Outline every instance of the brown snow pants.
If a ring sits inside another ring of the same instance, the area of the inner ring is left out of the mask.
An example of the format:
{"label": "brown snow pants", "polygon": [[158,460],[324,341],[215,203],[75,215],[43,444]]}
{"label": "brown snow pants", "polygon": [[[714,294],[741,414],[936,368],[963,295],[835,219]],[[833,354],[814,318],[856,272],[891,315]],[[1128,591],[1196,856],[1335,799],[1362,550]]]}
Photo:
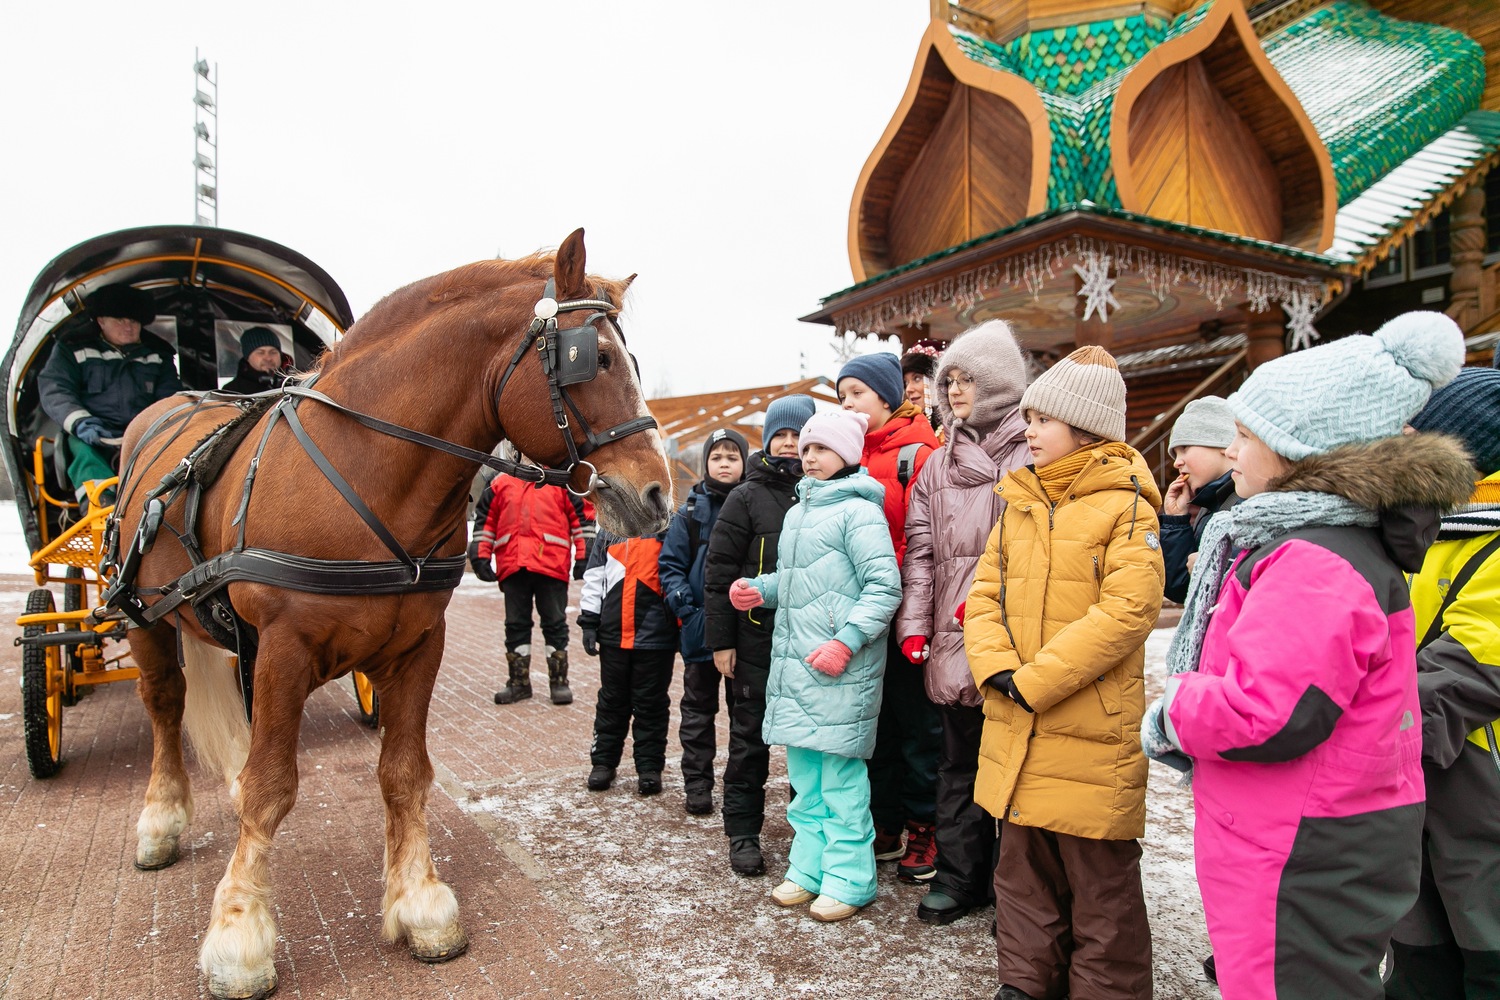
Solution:
{"label": "brown snow pants", "polygon": [[1140,875],[1141,848],[1136,840],[1113,841],[1087,839],[1004,822],[995,877],[998,958],[1001,983],[1020,989],[1040,1000],[1152,1000],[1151,940]]}

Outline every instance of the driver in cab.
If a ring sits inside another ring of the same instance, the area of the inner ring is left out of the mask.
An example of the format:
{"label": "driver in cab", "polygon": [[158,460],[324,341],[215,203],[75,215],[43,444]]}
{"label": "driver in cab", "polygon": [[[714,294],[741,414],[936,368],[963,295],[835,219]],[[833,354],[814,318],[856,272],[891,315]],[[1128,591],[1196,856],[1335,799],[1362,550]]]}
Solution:
{"label": "driver in cab", "polygon": [[175,368],[173,347],[142,329],[157,316],[150,293],[122,283],[101,287],[83,300],[88,323],[80,330],[60,338],[39,376],[41,408],[69,435],[70,458],[67,472],[80,500],[86,499],[83,483],[116,475],[121,440],[128,423],[150,404],[184,389]]}

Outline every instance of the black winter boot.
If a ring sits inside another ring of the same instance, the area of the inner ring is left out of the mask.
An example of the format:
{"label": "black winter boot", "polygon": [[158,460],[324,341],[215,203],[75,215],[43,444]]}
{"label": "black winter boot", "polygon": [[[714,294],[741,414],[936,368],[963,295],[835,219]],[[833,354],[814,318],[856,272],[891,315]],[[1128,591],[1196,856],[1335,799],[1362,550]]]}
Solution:
{"label": "black winter boot", "polygon": [[532,689],[530,677],[530,669],[531,659],[529,653],[523,654],[508,650],[507,655],[509,682],[506,687],[494,694],[494,702],[499,705],[512,704],[532,697]]}
{"label": "black winter boot", "polygon": [[567,650],[555,650],[548,653],[547,660],[551,703],[555,705],[565,705],[573,703],[573,695],[567,682],[568,668]]}

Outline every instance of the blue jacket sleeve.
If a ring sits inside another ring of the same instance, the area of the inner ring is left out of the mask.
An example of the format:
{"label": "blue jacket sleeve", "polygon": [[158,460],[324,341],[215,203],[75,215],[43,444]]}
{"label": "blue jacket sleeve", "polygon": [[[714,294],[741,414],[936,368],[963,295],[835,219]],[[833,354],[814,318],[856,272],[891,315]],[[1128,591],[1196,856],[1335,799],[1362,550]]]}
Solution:
{"label": "blue jacket sleeve", "polygon": [[672,518],[663,541],[658,563],[658,571],[664,599],[669,609],[680,619],[690,610],[699,606],[700,598],[694,594],[689,583],[689,576],[691,568],[690,535],[688,528],[688,520],[691,515],[685,503]]}
{"label": "blue jacket sleeve", "polygon": [[40,400],[43,410],[67,432],[71,433],[74,425],[80,420],[93,415],[82,402],[80,394],[81,373],[71,351],[65,343],[55,343],[53,350],[39,376]]}

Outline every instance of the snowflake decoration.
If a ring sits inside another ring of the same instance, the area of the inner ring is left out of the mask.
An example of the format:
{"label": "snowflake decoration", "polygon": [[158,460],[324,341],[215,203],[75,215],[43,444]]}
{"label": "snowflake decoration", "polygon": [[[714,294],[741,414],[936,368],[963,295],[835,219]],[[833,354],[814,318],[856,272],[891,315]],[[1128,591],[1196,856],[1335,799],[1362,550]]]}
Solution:
{"label": "snowflake decoration", "polygon": [[1074,264],[1073,269],[1083,282],[1077,294],[1086,300],[1083,320],[1087,321],[1096,310],[1101,321],[1108,322],[1108,308],[1119,309],[1119,304],[1111,292],[1116,281],[1108,277],[1112,260],[1109,255],[1100,255],[1093,251],[1083,253],[1083,266]]}
{"label": "snowflake decoration", "polygon": [[1319,299],[1309,289],[1295,289],[1288,300],[1282,303],[1288,317],[1288,327],[1290,346],[1292,351],[1311,347],[1314,340],[1320,339],[1320,335],[1315,328],[1313,322],[1320,305]]}

